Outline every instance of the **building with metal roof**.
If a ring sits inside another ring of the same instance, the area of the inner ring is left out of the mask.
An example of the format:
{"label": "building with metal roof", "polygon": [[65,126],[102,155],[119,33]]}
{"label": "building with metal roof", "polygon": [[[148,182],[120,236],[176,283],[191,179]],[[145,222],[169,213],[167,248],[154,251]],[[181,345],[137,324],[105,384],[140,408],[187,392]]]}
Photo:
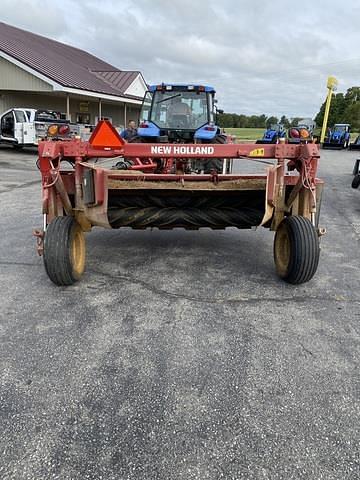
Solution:
{"label": "building with metal roof", "polygon": [[147,88],[146,83],[140,71],[124,71],[82,50],[4,23],[0,22],[0,112],[13,107],[23,107],[49,109],[61,113],[73,122],[93,124],[100,118],[109,118],[117,126],[126,125],[128,119],[138,119],[143,96]]}

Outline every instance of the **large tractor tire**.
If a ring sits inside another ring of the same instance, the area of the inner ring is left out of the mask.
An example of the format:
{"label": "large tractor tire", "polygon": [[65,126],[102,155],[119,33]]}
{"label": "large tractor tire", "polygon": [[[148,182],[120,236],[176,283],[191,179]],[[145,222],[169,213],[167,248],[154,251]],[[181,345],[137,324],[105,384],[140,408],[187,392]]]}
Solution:
{"label": "large tractor tire", "polygon": [[300,284],[309,281],[314,275],[317,269],[319,260],[320,252],[319,239],[316,231],[309,219],[299,216],[291,216],[286,218],[282,221],[275,234],[274,245],[274,257],[276,269],[279,276],[287,282],[293,284]]}
{"label": "large tractor tire", "polygon": [[55,285],[63,286],[72,285],[81,278],[85,268],[85,239],[84,234],[80,226],[73,217],[67,216],[54,218],[46,230],[44,241],[44,263],[45,269],[49,277]]}
{"label": "large tractor tire", "polygon": [[[222,173],[223,165],[223,160],[218,158],[211,158],[204,162],[204,174],[208,174],[215,170],[218,173]],[[226,135],[221,134],[217,134],[211,143],[220,144],[225,144],[227,140],[227,139]]]}

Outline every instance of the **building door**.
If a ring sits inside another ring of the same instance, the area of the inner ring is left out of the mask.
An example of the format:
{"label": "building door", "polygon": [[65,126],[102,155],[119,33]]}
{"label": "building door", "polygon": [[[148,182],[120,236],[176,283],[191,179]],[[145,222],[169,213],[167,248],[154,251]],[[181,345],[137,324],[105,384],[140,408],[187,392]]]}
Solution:
{"label": "building door", "polygon": [[14,139],[15,131],[15,120],[13,111],[11,111],[4,115],[1,119],[1,135],[6,138],[13,139]]}

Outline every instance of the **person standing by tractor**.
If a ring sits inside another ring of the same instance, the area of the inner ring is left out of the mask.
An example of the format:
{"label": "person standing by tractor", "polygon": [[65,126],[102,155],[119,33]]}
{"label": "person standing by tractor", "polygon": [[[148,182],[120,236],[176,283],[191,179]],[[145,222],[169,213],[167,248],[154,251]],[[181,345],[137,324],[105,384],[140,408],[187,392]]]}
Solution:
{"label": "person standing by tractor", "polygon": [[120,135],[121,137],[129,142],[131,140],[137,135],[137,131],[136,124],[134,120],[130,120],[128,123],[128,127],[121,132]]}

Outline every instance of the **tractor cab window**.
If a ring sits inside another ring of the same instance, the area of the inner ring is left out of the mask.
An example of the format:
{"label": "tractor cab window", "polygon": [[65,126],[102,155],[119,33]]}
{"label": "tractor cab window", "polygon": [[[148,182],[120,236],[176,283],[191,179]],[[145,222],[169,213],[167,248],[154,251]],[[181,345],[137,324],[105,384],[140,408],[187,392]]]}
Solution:
{"label": "tractor cab window", "polygon": [[209,120],[210,122],[214,122],[214,111],[215,107],[214,94],[210,94],[208,97],[209,101]]}
{"label": "tractor cab window", "polygon": [[335,130],[339,132],[343,132],[347,131],[347,126],[341,125],[339,125],[335,127]]}
{"label": "tractor cab window", "polygon": [[149,115],[151,107],[153,95],[152,92],[147,91],[145,96],[143,102],[140,115],[140,122],[143,121],[148,121],[149,119]]}
{"label": "tractor cab window", "polygon": [[184,91],[176,91],[156,91],[154,95],[151,113],[149,119],[161,128],[188,129],[196,129],[209,122],[207,96],[206,92]]}

